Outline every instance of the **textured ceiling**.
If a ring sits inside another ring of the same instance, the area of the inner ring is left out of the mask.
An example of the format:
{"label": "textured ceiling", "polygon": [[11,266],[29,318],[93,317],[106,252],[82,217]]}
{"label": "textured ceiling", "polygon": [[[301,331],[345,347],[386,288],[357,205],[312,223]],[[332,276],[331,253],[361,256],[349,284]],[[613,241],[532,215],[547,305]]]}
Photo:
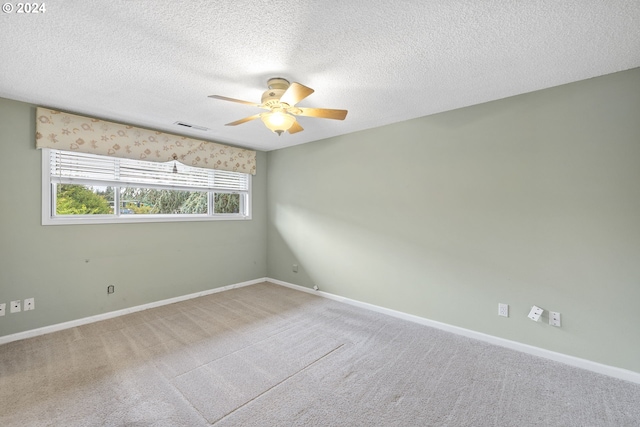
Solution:
{"label": "textured ceiling", "polygon": [[[189,136],[268,151],[449,110],[640,66],[640,0],[449,0],[255,1],[221,0],[212,1],[140,0],[64,0],[47,2],[45,14],[0,13],[0,96],[73,112]],[[298,118],[305,132],[277,137],[256,120],[233,128],[223,124],[264,111],[254,107],[207,98],[214,93],[258,103],[269,77],[280,76],[314,88],[316,92],[299,103],[301,107],[349,109],[345,122],[305,117]],[[210,129],[203,132],[175,125],[176,120]]]}

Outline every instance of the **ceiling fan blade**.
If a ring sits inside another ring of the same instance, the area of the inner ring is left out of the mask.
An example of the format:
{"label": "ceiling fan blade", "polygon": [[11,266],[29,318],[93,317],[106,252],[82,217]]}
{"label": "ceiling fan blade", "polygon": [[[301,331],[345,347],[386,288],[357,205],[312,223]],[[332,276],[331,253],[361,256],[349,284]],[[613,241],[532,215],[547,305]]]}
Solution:
{"label": "ceiling fan blade", "polygon": [[293,82],[284,93],[280,98],[280,102],[288,104],[289,106],[293,106],[305,98],[312,94],[314,90],[299,83]]}
{"label": "ceiling fan blade", "polygon": [[293,113],[298,115],[312,117],[321,118],[325,118],[337,120],[344,120],[348,112],[347,110],[328,109],[314,108],[299,108],[300,112]]}
{"label": "ceiling fan blade", "polygon": [[288,130],[289,133],[292,134],[299,132],[304,130],[296,120],[291,127]]}
{"label": "ceiling fan blade", "polygon": [[258,114],[248,117],[229,123],[228,123],[224,126],[234,126],[242,124],[255,119],[260,118],[260,114]]}
{"label": "ceiling fan blade", "polygon": [[228,101],[244,104],[259,107],[261,106],[258,104],[247,101],[222,96],[218,95],[211,95],[208,97],[213,98]]}

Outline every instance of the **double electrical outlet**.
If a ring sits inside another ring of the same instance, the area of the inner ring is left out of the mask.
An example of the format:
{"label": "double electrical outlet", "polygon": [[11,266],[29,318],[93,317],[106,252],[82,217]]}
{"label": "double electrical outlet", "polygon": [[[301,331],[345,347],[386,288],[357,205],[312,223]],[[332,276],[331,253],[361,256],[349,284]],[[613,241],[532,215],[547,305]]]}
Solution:
{"label": "double electrical outlet", "polygon": [[[9,307],[9,313],[15,313],[23,311],[29,311],[35,309],[35,298],[28,298],[23,301],[19,300],[11,301]],[[6,303],[0,303],[0,316],[4,316],[6,313]]]}

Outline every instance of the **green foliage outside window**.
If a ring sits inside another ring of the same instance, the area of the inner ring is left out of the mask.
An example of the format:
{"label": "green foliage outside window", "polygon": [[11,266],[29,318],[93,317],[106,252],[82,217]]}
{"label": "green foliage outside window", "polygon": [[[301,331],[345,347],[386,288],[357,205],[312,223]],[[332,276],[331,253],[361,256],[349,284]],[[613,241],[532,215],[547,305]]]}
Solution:
{"label": "green foliage outside window", "polygon": [[103,197],[93,192],[91,188],[79,185],[63,184],[57,186],[56,215],[77,215],[100,214],[109,214],[113,212],[108,201]]}
{"label": "green foliage outside window", "polygon": [[214,194],[214,213],[239,213],[240,209],[240,198],[239,194],[219,193]]}
{"label": "green foliage outside window", "polygon": [[121,193],[120,197],[125,208],[136,214],[207,214],[207,192],[196,192],[172,190],[162,190],[142,188],[124,188]]}
{"label": "green foliage outside window", "polygon": [[[123,188],[120,192],[121,214],[207,214],[208,208],[208,192],[148,189],[144,188]],[[59,184],[57,188],[56,215],[80,215],[113,214],[114,188],[110,187],[94,188],[89,186],[66,184]],[[229,193],[214,193],[214,214],[235,214],[240,212],[240,195]]]}

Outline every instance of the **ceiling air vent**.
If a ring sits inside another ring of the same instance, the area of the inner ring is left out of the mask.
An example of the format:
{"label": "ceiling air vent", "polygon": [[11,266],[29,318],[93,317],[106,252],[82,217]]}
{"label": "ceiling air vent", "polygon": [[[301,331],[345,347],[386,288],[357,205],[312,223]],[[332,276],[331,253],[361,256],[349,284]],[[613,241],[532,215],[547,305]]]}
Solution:
{"label": "ceiling air vent", "polygon": [[205,127],[190,124],[183,122],[178,121],[173,124],[180,126],[197,130],[203,131],[207,131],[210,129]]}

